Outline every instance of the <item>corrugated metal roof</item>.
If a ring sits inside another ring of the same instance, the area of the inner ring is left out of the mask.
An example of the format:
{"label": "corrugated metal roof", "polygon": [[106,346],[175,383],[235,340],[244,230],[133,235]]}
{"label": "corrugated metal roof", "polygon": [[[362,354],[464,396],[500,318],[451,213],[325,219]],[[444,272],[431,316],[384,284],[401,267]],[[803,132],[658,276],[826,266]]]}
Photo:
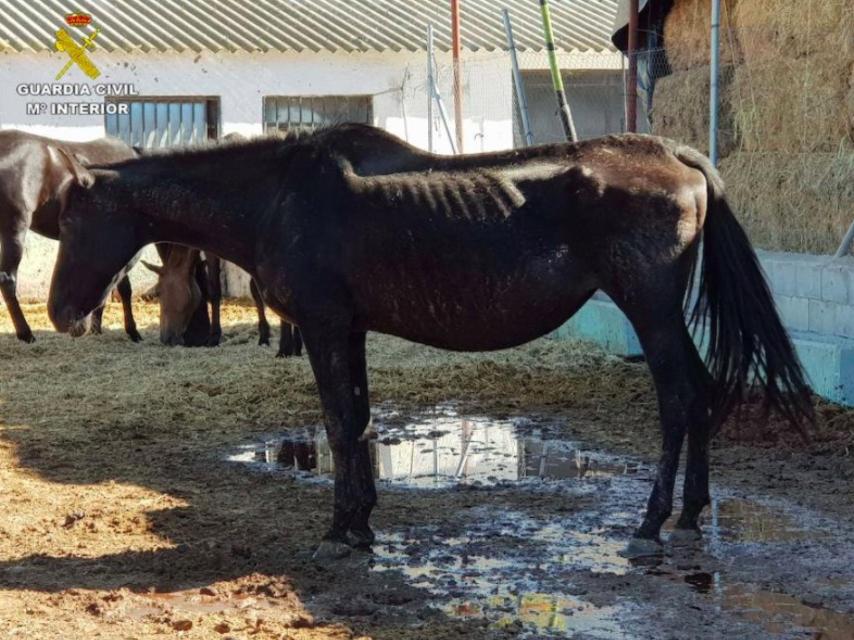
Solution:
{"label": "corrugated metal roof", "polygon": [[[102,30],[96,39],[99,47],[108,51],[242,51],[258,52],[277,51],[315,52],[424,51],[426,24],[434,23],[437,48],[448,51],[450,40],[450,0],[0,0],[0,49],[22,51],[52,51],[56,29],[63,26],[66,13],[85,11]],[[506,48],[500,8],[507,6],[511,13],[518,49],[539,51],[544,49],[538,0],[461,0],[462,44],[468,51],[492,51]],[[564,51],[614,51],[610,38],[619,0],[550,0],[557,47]]]}

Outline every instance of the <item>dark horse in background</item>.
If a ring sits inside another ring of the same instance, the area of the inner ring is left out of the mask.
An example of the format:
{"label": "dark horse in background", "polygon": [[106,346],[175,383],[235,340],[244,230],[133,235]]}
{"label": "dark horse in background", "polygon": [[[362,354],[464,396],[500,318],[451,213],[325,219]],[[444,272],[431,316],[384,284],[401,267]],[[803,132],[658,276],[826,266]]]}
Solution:
{"label": "dark horse in background", "polygon": [[[116,162],[135,157],[134,150],[120,141],[107,138],[81,143],[54,140],[18,131],[0,131],[0,235],[0,290],[13,322],[17,337],[26,343],[35,340],[17,299],[17,273],[23,254],[25,238],[30,229],[41,235],[56,240],[59,236],[59,216],[66,203],[67,192],[73,177],[58,151],[59,147],[84,165]],[[116,285],[123,305],[126,332],[134,342],[141,340],[132,314],[130,281],[124,273]],[[92,330],[99,331],[103,308],[99,307],[92,316]]]}
{"label": "dark horse in background", "polygon": [[[202,346],[215,346],[219,344],[222,335],[220,312],[222,296],[221,273],[221,260],[217,256],[184,246],[160,242],[156,247],[161,259],[161,266],[142,260],[142,264],[158,276],[157,283],[142,296],[148,300],[158,299],[160,311],[160,340],[165,345]],[[277,357],[300,356],[302,349],[301,339],[298,328],[281,319],[281,331]],[[259,345],[270,345],[270,326],[266,318],[265,305],[255,281],[250,278],[250,290],[258,315]]]}
{"label": "dark horse in background", "polygon": [[[751,246],[726,201],[721,180],[704,155],[671,141],[647,136],[629,135],[471,156],[441,157],[423,153],[374,128],[347,125],[292,139],[266,140],[125,162],[89,171],[68,158],[78,183],[60,220],[61,245],[50,292],[49,313],[57,329],[66,332],[103,301],[114,275],[147,243],[167,241],[208,250],[241,266],[255,278],[268,305],[300,327],[317,382],[335,464],[335,501],[332,525],[317,553],[335,557],[374,540],[368,518],[377,500],[368,446],[363,434],[370,417],[365,347],[366,331],[376,331],[445,349],[474,351],[510,348],[549,333],[570,318],[597,290],[604,290],[626,314],[639,336],[656,387],[662,428],[662,452],[646,513],[629,548],[641,554],[658,548],[660,528],[671,513],[675,478],[683,440],[688,437],[683,508],[676,528],[695,536],[701,511],[709,502],[709,438],[754,380],[771,404],[801,428],[813,418],[810,393]],[[706,365],[694,345],[683,310],[694,268],[701,268],[695,319],[707,323],[710,335]],[[359,163],[361,148],[371,160]]]}

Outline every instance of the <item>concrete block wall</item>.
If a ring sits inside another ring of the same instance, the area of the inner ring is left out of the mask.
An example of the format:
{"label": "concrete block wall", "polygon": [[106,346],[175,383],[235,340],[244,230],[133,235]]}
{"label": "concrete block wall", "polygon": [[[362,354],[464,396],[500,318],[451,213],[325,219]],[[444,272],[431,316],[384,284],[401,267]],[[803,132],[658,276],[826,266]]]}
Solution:
{"label": "concrete block wall", "polygon": [[786,326],[792,330],[854,339],[854,257],[834,258],[830,256],[822,256],[776,252],[759,252],[760,259],[767,275]]}
{"label": "concrete block wall", "polygon": [[[828,256],[759,251],[758,255],[776,301],[783,323],[789,331],[805,370],[815,391],[830,400],[848,405],[854,405],[854,257],[835,258]],[[599,293],[578,314],[555,333],[557,338],[574,337],[595,342],[612,354],[628,356],[638,355],[642,352],[635,332],[625,317],[607,297]]]}

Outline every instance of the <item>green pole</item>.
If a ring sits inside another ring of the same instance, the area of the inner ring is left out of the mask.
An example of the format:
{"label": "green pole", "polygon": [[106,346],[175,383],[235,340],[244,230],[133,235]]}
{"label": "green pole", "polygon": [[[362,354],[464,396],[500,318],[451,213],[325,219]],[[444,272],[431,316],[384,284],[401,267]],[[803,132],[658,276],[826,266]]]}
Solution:
{"label": "green pole", "polygon": [[557,101],[559,113],[566,138],[573,142],[578,139],[570,109],[566,97],[562,77],[558,65],[555,48],[553,31],[548,0],[540,0],[545,42],[548,55],[553,85]]}

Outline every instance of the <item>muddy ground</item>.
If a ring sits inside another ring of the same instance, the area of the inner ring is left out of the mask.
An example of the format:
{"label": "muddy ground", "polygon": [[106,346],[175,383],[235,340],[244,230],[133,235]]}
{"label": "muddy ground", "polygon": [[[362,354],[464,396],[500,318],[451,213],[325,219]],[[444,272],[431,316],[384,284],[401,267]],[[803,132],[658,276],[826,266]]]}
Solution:
{"label": "muddy ground", "polygon": [[717,441],[713,457],[715,506],[706,517],[704,541],[680,545],[668,541],[664,558],[632,564],[619,555],[641,513],[658,444],[655,400],[644,365],[609,357],[586,345],[542,340],[509,352],[472,355],[445,353],[377,335],[368,340],[373,403],[415,417],[449,405],[457,414],[508,421],[525,437],[562,442],[593,457],[611,456],[633,472],[418,489],[383,483],[373,522],[380,539],[373,554],[359,552],[334,565],[318,565],[310,556],[328,521],[332,487],[323,479],[298,477],[274,466],[225,461],[232,454],[278,433],[320,423],[320,411],[307,361],[274,359],[274,350],[256,346],[253,309],[236,303],[224,308],[225,343],[217,349],[168,349],[157,343],[155,307],[136,304],[145,342],[137,346],[124,338],[116,304],[107,311],[105,334],[75,340],[49,332],[43,305],[26,308],[39,340],[31,346],[18,343],[0,309],[0,590],[0,638],[374,638],[378,639],[560,637],[593,638],[854,638],[854,413],[822,404],[812,444],[807,445],[753,408],[731,422]]}

